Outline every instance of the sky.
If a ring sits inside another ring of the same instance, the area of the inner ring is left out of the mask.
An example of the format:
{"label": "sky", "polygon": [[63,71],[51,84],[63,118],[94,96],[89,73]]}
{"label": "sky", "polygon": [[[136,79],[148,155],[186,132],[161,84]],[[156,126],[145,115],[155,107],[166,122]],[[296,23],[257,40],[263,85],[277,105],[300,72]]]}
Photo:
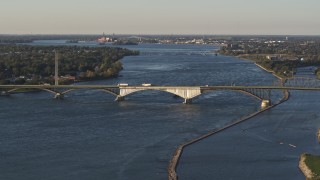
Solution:
{"label": "sky", "polygon": [[199,34],[223,35],[227,34],[240,35],[320,35],[320,0],[1,0],[0,7],[0,34],[100,34],[104,33],[109,34]]}

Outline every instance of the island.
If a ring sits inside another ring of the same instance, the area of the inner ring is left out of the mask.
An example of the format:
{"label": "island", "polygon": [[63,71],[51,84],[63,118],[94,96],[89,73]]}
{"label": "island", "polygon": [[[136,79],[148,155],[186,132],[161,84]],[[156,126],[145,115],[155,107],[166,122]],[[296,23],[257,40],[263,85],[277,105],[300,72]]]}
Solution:
{"label": "island", "polygon": [[113,77],[117,77],[119,73],[123,68],[120,61],[124,56],[138,55],[140,52],[117,47],[94,47],[72,46],[35,46],[11,44],[0,44],[0,84],[54,84],[54,72],[56,55],[58,54],[59,68],[59,84],[69,84],[78,81],[84,81],[102,79]]}

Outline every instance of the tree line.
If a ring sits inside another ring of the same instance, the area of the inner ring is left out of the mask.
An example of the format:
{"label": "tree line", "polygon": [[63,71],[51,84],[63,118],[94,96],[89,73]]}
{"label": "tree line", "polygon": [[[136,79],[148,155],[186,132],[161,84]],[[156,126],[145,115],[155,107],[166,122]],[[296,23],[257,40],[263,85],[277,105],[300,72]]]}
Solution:
{"label": "tree line", "polygon": [[[252,60],[259,64],[265,68],[274,72],[278,75],[284,77],[290,77],[296,72],[296,68],[310,66],[320,66],[320,40],[318,39],[313,40],[307,39],[296,39],[298,40],[286,41],[264,40],[251,40],[233,41],[229,41],[226,46],[221,46],[218,52],[221,54],[236,56],[241,58],[248,59]],[[318,73],[320,78],[320,71],[319,73]]]}
{"label": "tree line", "polygon": [[126,56],[134,55],[138,55],[140,52],[116,47],[91,47],[69,46],[40,46],[18,45],[0,45],[0,83],[3,84],[15,83],[22,84],[27,83],[32,84],[36,84],[44,82],[53,82],[55,53],[58,52],[59,60],[59,75],[63,76],[68,75],[76,77],[79,80],[86,80],[112,77],[117,76],[119,72],[123,69],[122,64],[119,60]]}

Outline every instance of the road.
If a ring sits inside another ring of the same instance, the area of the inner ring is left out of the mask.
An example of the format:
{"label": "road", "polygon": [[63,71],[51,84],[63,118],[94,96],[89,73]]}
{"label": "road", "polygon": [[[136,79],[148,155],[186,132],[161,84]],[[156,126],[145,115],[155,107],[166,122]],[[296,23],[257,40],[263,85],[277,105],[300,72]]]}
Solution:
{"label": "road", "polygon": [[146,89],[153,90],[172,88],[179,88],[183,89],[194,88],[199,88],[202,90],[225,90],[258,89],[264,89],[285,90],[303,90],[316,91],[320,91],[320,87],[315,87],[287,86],[146,86],[138,85],[128,86],[106,85],[0,85],[0,89],[16,89],[14,88],[21,89],[69,89],[106,89],[110,88],[131,89]]}

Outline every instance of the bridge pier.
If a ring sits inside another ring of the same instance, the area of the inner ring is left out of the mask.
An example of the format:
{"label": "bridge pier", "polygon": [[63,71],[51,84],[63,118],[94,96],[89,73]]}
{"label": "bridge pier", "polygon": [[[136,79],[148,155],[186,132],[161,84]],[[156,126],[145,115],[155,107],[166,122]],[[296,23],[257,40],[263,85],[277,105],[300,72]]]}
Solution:
{"label": "bridge pier", "polygon": [[189,99],[184,99],[184,104],[191,104],[192,103],[192,99],[191,98]]}
{"label": "bridge pier", "polygon": [[115,100],[116,101],[121,102],[119,101],[124,101],[125,100],[124,96],[122,96],[118,95]]}
{"label": "bridge pier", "polygon": [[261,105],[261,109],[265,109],[268,108],[271,104],[270,100],[262,100]]}
{"label": "bridge pier", "polygon": [[11,94],[9,92],[5,91],[1,91],[0,95],[3,96],[9,96]]}
{"label": "bridge pier", "polygon": [[54,97],[56,99],[63,99],[64,97],[65,96],[61,93],[56,93]]}

